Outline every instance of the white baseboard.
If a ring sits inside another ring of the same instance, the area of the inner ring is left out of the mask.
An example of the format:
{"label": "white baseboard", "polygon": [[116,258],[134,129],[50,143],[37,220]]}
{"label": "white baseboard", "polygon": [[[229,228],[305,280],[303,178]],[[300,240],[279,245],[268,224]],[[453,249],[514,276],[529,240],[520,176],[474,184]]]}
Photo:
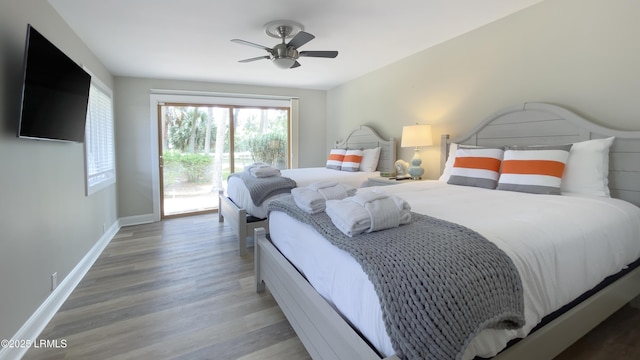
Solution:
{"label": "white baseboard", "polygon": [[119,224],[121,227],[125,226],[136,225],[155,222],[159,220],[155,218],[154,214],[147,214],[143,215],[140,215],[121,218],[119,220]]}
{"label": "white baseboard", "polygon": [[[23,341],[28,340],[35,341],[43,330],[88,271],[105,248],[120,229],[119,221],[112,225],[74,268],[31,316],[23,326],[17,331],[11,340],[18,340]],[[0,360],[19,359],[27,352],[28,348],[4,348],[0,349]]]}

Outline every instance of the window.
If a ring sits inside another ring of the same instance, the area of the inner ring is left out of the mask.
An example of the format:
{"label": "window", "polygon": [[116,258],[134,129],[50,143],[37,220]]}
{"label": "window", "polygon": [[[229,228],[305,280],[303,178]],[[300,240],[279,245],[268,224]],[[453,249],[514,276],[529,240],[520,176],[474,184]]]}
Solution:
{"label": "window", "polygon": [[115,171],[114,136],[112,92],[93,75],[90,88],[84,147],[85,145],[86,192],[88,196],[116,182]]}

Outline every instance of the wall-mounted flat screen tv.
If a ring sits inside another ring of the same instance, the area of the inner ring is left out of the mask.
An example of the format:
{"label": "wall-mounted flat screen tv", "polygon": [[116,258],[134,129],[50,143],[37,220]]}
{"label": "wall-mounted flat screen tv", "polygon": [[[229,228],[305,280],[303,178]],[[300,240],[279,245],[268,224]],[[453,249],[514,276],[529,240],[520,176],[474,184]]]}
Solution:
{"label": "wall-mounted flat screen tv", "polygon": [[18,133],[18,137],[78,142],[84,141],[87,110],[91,80],[91,76],[29,24],[28,24],[25,51],[21,114]]}

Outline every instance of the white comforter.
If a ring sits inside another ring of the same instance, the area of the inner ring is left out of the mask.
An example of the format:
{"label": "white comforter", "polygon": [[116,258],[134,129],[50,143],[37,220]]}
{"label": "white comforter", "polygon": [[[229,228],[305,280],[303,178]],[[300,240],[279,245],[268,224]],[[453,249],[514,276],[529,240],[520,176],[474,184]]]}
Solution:
{"label": "white comforter", "polygon": [[[364,186],[367,182],[369,177],[375,177],[380,175],[380,172],[365,172],[361,171],[353,172],[335,170],[322,167],[316,167],[312,168],[302,168],[281,170],[281,176],[287,177],[292,179],[296,182],[298,187],[303,187],[319,181],[334,181],[352,186],[358,188]],[[248,190],[243,181],[237,177],[231,177],[228,179],[227,194],[234,202],[238,206],[247,210],[248,213],[259,218],[267,218],[267,212],[266,208],[269,201],[288,194],[280,194],[270,198],[259,206],[255,205],[252,200]]]}
{"label": "white comforter", "polygon": [[[497,245],[511,257],[522,278],[524,292],[526,326],[518,330],[484,330],[471,344],[465,353],[464,359],[470,359],[477,355],[485,357],[493,356],[503,348],[510,339],[524,336],[546,315],[556,310],[599,283],[607,276],[616,273],[640,256],[640,208],[618,199],[547,195],[538,195],[451,185],[437,181],[423,181],[377,188],[397,195],[407,200],[414,211],[461,224],[478,232]],[[384,328],[379,302],[372,285],[358,263],[345,252],[333,246],[307,225],[296,221],[278,211],[270,214],[270,230],[272,241],[280,250],[307,278],[317,291],[347,317],[380,352],[387,356],[395,353]],[[357,191],[369,191],[375,188],[364,188]]]}

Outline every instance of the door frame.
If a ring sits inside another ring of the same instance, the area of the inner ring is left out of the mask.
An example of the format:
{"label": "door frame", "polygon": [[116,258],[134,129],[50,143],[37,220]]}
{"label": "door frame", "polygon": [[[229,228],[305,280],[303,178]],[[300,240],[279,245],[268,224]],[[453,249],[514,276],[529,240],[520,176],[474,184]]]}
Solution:
{"label": "door frame", "polygon": [[[164,106],[187,107],[229,107],[229,112],[231,113],[229,106],[197,103],[185,103],[163,102],[157,104],[157,121],[158,161],[158,169],[160,196],[160,219],[164,219],[182,217],[196,215],[215,213],[218,212],[216,208],[192,211],[166,215],[164,209],[164,177],[163,171],[164,165],[164,161],[162,153],[163,145],[163,136],[164,138],[162,123],[163,122],[162,115],[160,108]],[[233,146],[233,129],[231,129],[231,124],[227,124],[230,128],[230,146]],[[233,159],[230,159],[231,163],[233,167]],[[231,114],[229,120],[231,123]]]}
{"label": "door frame", "polygon": [[209,105],[233,105],[290,107],[289,140],[289,150],[292,167],[297,167],[298,139],[298,96],[279,96],[247,94],[172,90],[150,89],[150,137],[151,152],[150,167],[152,180],[151,189],[153,212],[148,222],[161,221],[160,181],[159,166],[160,148],[158,142],[158,105],[162,103],[195,103]]}

